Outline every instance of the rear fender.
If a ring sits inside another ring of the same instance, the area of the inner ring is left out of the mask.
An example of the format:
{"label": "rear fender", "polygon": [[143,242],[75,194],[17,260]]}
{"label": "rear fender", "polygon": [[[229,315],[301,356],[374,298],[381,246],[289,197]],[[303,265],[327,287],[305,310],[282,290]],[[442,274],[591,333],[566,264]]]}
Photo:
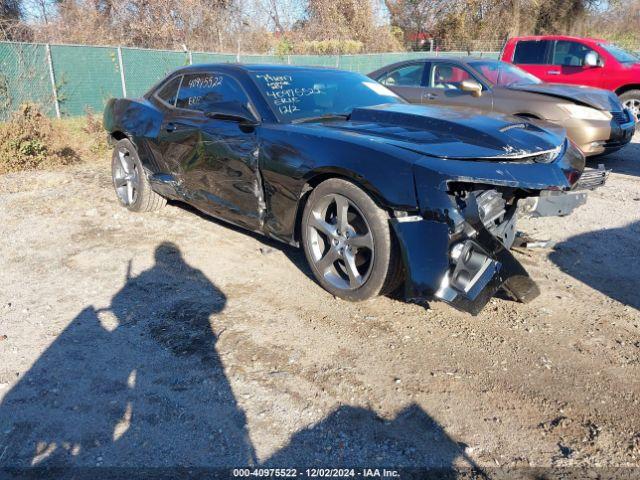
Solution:
{"label": "rear fender", "polygon": [[162,120],[162,115],[157,108],[145,99],[134,100],[132,99],[110,99],[105,107],[103,118],[103,124],[105,129],[110,133],[117,132],[121,132],[129,137],[134,138],[148,137],[155,138],[159,133]]}

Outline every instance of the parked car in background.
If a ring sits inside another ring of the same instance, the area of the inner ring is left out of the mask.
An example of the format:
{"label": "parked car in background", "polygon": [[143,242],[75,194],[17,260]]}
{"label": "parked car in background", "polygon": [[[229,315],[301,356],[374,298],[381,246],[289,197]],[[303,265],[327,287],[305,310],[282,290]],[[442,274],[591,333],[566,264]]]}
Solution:
{"label": "parked car in background", "polygon": [[640,114],[640,56],[605,40],[557,35],[510,38],[506,44],[501,55],[502,60],[516,65],[546,82],[564,83],[602,88],[616,93],[624,105],[632,111],[637,119]]}
{"label": "parked car in background", "polygon": [[585,199],[578,191],[583,180],[584,156],[560,133],[504,115],[410,105],[384,86],[360,74],[338,70],[282,66],[222,65],[191,66],[177,70],[139,99],[109,99],[104,112],[104,124],[113,145],[112,173],[115,192],[122,206],[137,212],[159,209],[170,199],[184,201],[212,216],[290,244],[302,246],[314,277],[329,293],[354,302],[403,287],[407,298],[438,298],[468,312],[477,313],[501,287],[516,300],[529,301],[539,293],[536,284],[509,250],[515,239],[518,201],[533,198],[537,205],[559,205],[565,214]]}
{"label": "parked car in background", "polygon": [[400,62],[372,72],[368,75],[412,103],[472,108],[543,120],[560,125],[566,129],[568,137],[578,146],[585,156],[589,156],[610,153],[629,143],[635,130],[635,120],[632,114],[624,108],[616,95],[605,90],[578,86],[544,83],[534,76],[513,65],[493,59],[467,57],[463,58],[433,58]]}

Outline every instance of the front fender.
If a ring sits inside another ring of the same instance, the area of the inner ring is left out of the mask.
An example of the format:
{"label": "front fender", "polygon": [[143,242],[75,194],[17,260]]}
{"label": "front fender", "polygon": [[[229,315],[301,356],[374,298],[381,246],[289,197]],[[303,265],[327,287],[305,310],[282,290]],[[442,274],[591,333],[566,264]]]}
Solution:
{"label": "front fender", "polygon": [[338,176],[352,180],[371,195],[384,208],[391,210],[417,211],[418,207],[412,165],[418,154],[380,144],[369,144],[355,137],[330,131],[322,132],[327,135],[307,134],[302,127],[270,125],[259,127],[258,136],[260,140],[260,165],[264,183],[267,216],[265,220],[265,230],[269,235],[291,243],[295,241],[295,225],[305,187],[325,177]]}

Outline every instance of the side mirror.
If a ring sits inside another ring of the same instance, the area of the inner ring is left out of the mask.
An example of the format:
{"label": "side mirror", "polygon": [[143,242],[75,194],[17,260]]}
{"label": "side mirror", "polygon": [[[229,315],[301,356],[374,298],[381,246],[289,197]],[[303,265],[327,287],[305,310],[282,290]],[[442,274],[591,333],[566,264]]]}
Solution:
{"label": "side mirror", "polygon": [[396,82],[394,78],[390,76],[388,77],[383,79],[381,83],[386,86],[395,86]]}
{"label": "side mirror", "polygon": [[482,93],[482,85],[476,81],[472,79],[466,79],[461,82],[461,90],[471,93],[475,97],[480,97]]}
{"label": "side mirror", "polygon": [[597,53],[593,51],[590,51],[585,55],[584,60],[584,66],[593,67],[600,67],[604,65],[601,62]]}

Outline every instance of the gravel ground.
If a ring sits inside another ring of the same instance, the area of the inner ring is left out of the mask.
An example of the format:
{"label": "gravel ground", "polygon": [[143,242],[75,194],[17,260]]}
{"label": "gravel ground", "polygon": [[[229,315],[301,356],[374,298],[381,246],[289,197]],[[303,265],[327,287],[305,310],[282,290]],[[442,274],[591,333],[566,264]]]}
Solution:
{"label": "gravel ground", "polygon": [[383,297],[356,305],[332,297],[311,280],[301,252],[206,218],[176,203],[155,214],[132,214],[116,205],[107,162],[53,171],[0,175],[0,466],[59,465],[90,466],[388,465],[401,466],[640,466],[640,270],[637,266],[640,225],[640,137],[623,151],[603,160],[613,172],[607,185],[570,217],[523,221],[519,226],[529,234],[556,242],[555,248],[518,251],[517,255],[540,285],[543,294],[528,306],[495,298],[477,318],[456,311],[441,302],[419,305]]}

